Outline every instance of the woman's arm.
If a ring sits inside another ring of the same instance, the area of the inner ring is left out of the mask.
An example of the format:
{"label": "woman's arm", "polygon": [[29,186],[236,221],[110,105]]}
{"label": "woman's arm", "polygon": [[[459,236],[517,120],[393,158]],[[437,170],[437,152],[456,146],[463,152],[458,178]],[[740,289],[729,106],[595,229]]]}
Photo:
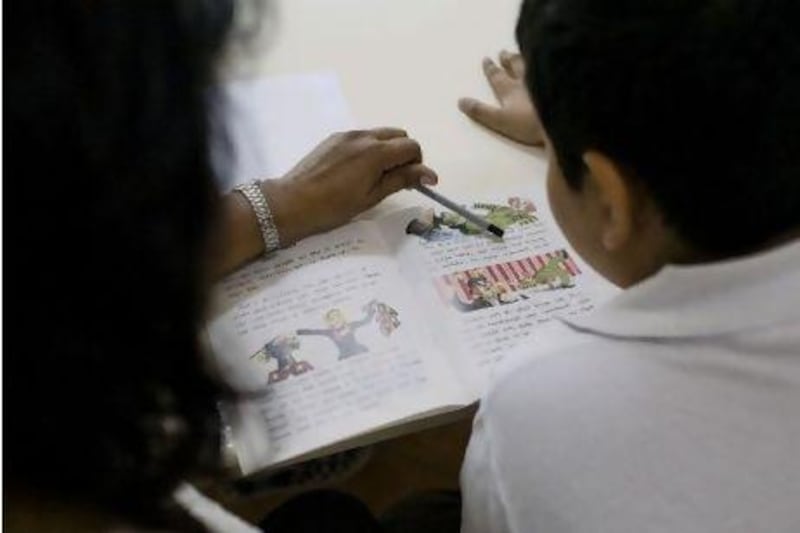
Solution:
{"label": "woman's arm", "polygon": [[[404,131],[392,128],[381,128],[372,130],[347,132],[333,135],[320,145],[284,177],[276,180],[265,180],[261,186],[269,205],[283,245],[290,245],[306,237],[332,229],[346,223],[358,214],[375,205],[391,193],[422,183],[430,185],[437,183],[437,175],[423,164],[420,145],[408,137]],[[211,262],[212,275],[217,278],[239,267],[263,253],[264,246],[255,215],[249,204],[241,194],[233,192],[225,195],[222,200],[220,222]]]}

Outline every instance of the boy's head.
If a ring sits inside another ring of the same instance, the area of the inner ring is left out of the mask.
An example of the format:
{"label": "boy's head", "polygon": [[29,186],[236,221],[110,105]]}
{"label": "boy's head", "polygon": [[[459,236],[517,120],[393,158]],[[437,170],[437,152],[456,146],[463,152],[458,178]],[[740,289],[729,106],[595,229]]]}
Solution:
{"label": "boy's head", "polygon": [[796,31],[800,5],[794,0],[525,0],[518,23],[517,39],[527,67],[526,82],[546,130],[551,160],[548,187],[555,216],[576,248],[601,272],[620,285],[630,285],[656,272],[663,264],[728,257],[754,251],[792,237],[800,228],[800,32]]}

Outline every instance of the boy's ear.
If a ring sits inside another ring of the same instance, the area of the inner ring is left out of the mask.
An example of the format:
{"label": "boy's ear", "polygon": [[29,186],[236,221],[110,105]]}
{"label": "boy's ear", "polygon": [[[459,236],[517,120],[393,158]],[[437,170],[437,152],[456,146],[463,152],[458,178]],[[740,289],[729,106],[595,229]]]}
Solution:
{"label": "boy's ear", "polygon": [[634,226],[634,192],[617,164],[601,152],[590,150],[583,155],[583,161],[588,170],[586,178],[588,186],[599,205],[601,220],[600,228],[603,247],[610,252],[616,251],[624,247],[631,239]]}

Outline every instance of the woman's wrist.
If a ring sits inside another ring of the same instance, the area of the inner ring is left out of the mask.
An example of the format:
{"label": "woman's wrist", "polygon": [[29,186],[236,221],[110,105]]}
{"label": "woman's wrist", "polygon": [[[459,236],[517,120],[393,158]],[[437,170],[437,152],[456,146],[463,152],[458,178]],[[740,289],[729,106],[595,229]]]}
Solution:
{"label": "woman's wrist", "polygon": [[264,252],[268,255],[283,247],[279,233],[275,223],[271,208],[262,189],[262,184],[257,180],[252,181],[238,186],[234,188],[234,192],[241,194],[247,201],[251,208],[256,218],[259,229],[264,245]]}
{"label": "woman's wrist", "polygon": [[212,271],[215,277],[221,277],[260,255],[264,253],[264,243],[256,217],[248,201],[240,194],[236,192],[229,192],[222,197],[219,216],[219,227],[213,247],[214,253],[212,259]]}
{"label": "woman's wrist", "polygon": [[296,186],[289,180],[282,178],[261,181],[260,187],[270,207],[273,220],[279,236],[282,247],[290,246],[313,233],[311,227],[309,214],[304,207],[306,203],[303,199]]}
{"label": "woman's wrist", "polygon": [[[265,241],[258,218],[251,203],[240,192],[232,191],[221,197],[220,230],[212,265],[214,274],[219,277],[230,272],[265,253]],[[260,187],[269,206],[274,224],[282,247],[287,247],[314,233],[311,223],[314,219],[308,217],[302,196],[294,185],[285,179],[275,179],[261,182]]]}

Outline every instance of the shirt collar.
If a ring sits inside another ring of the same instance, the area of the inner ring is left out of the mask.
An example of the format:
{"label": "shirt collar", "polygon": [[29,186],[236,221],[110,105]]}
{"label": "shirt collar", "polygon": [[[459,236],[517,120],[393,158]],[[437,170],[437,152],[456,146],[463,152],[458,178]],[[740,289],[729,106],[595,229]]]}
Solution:
{"label": "shirt collar", "polygon": [[800,239],[763,253],[715,263],[689,266],[667,266],[654,276],[623,292],[589,315],[562,320],[573,328],[611,336],[653,338],[709,337],[759,327],[800,322]]}

